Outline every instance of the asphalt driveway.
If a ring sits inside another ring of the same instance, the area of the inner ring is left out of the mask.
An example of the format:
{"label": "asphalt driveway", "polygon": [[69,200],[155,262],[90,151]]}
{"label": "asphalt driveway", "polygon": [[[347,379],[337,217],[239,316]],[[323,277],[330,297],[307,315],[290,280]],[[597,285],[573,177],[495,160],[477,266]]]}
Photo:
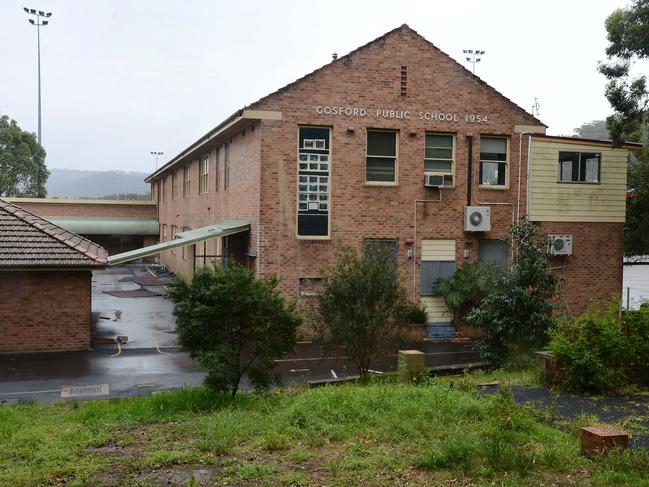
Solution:
{"label": "asphalt driveway", "polygon": [[[26,401],[49,402],[68,399],[85,400],[131,396],[201,384],[205,376],[204,370],[184,352],[178,350],[171,302],[167,299],[164,285],[170,280],[154,266],[127,265],[94,272],[92,283],[93,322],[92,327],[93,350],[81,352],[9,355],[0,356],[0,404],[17,403]],[[306,343],[298,345],[295,352],[277,361],[277,369],[284,385],[309,381],[318,381],[349,377],[357,373],[347,357],[322,358],[317,346]],[[467,364],[477,362],[477,355],[468,342],[428,342],[408,345],[426,353],[427,367],[447,369],[450,365],[462,370]],[[378,373],[397,369],[397,350],[378,359],[373,367]],[[242,389],[248,388],[244,382]]]}

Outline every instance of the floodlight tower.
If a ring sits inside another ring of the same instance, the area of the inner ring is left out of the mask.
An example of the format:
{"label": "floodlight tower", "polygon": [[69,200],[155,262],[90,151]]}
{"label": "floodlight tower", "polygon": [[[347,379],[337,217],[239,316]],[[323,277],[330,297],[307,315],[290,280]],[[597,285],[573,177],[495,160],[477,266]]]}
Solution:
{"label": "floodlight tower", "polygon": [[156,166],[155,164],[156,171],[158,168],[158,162],[159,156],[163,155],[164,153],[165,152],[156,151],[152,151],[149,153],[155,157]]}
{"label": "floodlight tower", "polygon": [[475,64],[480,62],[482,57],[478,57],[485,54],[485,50],[479,50],[475,49],[477,50],[463,50],[463,53],[471,56],[467,57],[466,56],[466,60],[472,63],[472,71],[474,75],[475,73]]}
{"label": "floodlight tower", "polygon": [[39,146],[42,142],[41,107],[41,72],[40,49],[40,27],[48,25],[49,21],[43,19],[51,17],[52,13],[50,12],[37,11],[37,10],[24,7],[24,10],[27,14],[35,17],[35,19],[29,18],[29,22],[37,28],[38,61],[38,140]]}

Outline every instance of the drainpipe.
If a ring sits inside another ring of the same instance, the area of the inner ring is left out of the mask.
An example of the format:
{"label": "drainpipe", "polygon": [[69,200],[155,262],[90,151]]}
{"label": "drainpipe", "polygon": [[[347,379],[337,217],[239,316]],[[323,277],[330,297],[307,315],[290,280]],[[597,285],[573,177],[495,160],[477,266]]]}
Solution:
{"label": "drainpipe", "polygon": [[467,134],[466,138],[467,140],[468,152],[467,171],[467,206],[471,206],[472,190],[472,170],[473,148],[473,138],[472,134]]}
{"label": "drainpipe", "polygon": [[[528,132],[521,132],[519,138],[519,156],[518,179],[517,204],[516,207],[516,221],[520,221],[520,209],[521,187],[522,158],[522,139],[523,135],[528,135],[528,152],[531,144],[531,137],[532,133]],[[527,186],[529,189],[529,152],[528,157],[527,163],[528,175]],[[529,192],[527,195],[527,199],[529,202]]]}
{"label": "drainpipe", "polygon": [[413,246],[413,253],[412,257],[413,261],[413,300],[416,300],[417,294],[417,275],[416,271],[417,263],[416,253],[417,243],[417,205],[420,203],[424,204],[429,203],[442,202],[442,190],[443,189],[439,188],[439,199],[435,200],[425,199],[418,199],[414,200],[414,217],[413,219],[414,223]]}

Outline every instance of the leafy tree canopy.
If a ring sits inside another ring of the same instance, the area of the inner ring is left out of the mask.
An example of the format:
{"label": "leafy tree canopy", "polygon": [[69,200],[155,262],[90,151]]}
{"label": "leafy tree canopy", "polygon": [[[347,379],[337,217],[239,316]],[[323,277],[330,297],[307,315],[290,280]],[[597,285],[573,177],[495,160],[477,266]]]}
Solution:
{"label": "leafy tree canopy", "polygon": [[176,278],[169,294],[174,304],[174,313],[177,318],[177,330],[180,344],[208,370],[206,385],[214,390],[231,391],[234,397],[245,374],[256,388],[267,388],[273,381],[274,360],[293,350],[296,343],[296,330],[303,318],[296,311],[295,303],[286,303],[277,289],[278,278],[259,279],[249,270],[237,264],[231,264],[226,268],[215,263],[212,267],[205,267],[197,271],[190,283],[181,278]]}
{"label": "leafy tree canopy", "polygon": [[634,76],[629,72],[635,61],[649,59],[649,0],[635,0],[626,8],[615,10],[607,19],[605,25],[609,44],[606,50],[609,62],[600,64],[599,69],[609,80],[606,90],[606,96],[615,113],[607,119],[607,126],[614,141],[618,146],[625,140],[631,140],[634,133],[648,120],[649,95],[645,75]]}
{"label": "leafy tree canopy", "polygon": [[1,115],[0,120],[0,196],[19,197],[46,197],[45,184],[50,173],[44,164],[46,153],[42,146],[38,143],[34,134],[20,129],[15,120],[9,119],[7,115]]}
{"label": "leafy tree canopy", "polygon": [[579,127],[573,129],[576,137],[580,138],[604,140],[609,140],[610,138],[609,132],[605,120],[593,120],[593,121],[584,123]]}

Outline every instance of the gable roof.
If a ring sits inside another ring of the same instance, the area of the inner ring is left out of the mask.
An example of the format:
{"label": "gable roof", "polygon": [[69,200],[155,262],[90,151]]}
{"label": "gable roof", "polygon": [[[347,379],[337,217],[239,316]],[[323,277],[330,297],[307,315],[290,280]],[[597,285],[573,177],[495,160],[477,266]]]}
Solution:
{"label": "gable roof", "polygon": [[473,73],[406,24],[402,25],[357,48],[345,55],[339,57],[311,72],[238,110],[206,134],[195,141],[186,149],[174,157],[168,162],[145,178],[145,182],[150,182],[156,177],[177,164],[180,160],[184,160],[200,142],[210,139],[214,134],[229,128],[236,122],[246,118],[245,111],[254,112],[256,107],[270,98],[286,91],[303,81],[310,78],[327,69],[349,60],[355,55],[373,45],[379,43],[401,31],[408,32],[420,39],[428,46],[457,66],[468,76],[472,78],[501,98],[508,104],[529,118],[530,122],[547,127],[545,124]]}
{"label": "gable roof", "polygon": [[445,58],[463,70],[465,75],[470,76],[504,100],[514,108],[521,111],[533,121],[543,126],[548,126],[508,98],[503,94],[487,83],[449,55],[437,47],[431,42],[408,25],[404,23],[400,26],[353,50],[347,54],[336,59],[265,96],[247,106],[242,109],[249,109],[271,97],[283,92],[289,89],[303,80],[307,79],[317,74],[322,71],[342,62],[351,60],[352,57],[370,46],[383,41],[389,37],[401,31],[408,32],[420,39],[432,49]]}
{"label": "gable roof", "polygon": [[57,267],[72,268],[105,267],[108,261],[107,253],[102,247],[95,243],[60,227],[17,206],[4,200],[0,199],[0,268],[46,268]]}

